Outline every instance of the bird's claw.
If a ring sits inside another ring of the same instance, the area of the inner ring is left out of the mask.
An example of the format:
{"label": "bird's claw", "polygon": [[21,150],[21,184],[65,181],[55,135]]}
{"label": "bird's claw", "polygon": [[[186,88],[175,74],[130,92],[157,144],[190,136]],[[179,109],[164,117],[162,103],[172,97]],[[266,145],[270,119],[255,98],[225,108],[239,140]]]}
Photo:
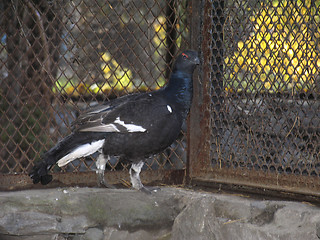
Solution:
{"label": "bird's claw", "polygon": [[148,187],[142,186],[142,188],[138,189],[142,192],[148,194],[152,194],[153,192],[157,192],[161,190],[161,188],[157,187]]}
{"label": "bird's claw", "polygon": [[100,172],[100,171],[97,173],[98,177],[98,185],[99,187],[103,187],[112,189],[116,189],[116,187],[114,185],[110,184],[107,183],[104,177],[104,172]]}
{"label": "bird's claw", "polygon": [[103,187],[111,189],[116,189],[116,187],[114,185],[106,183],[106,181],[98,181],[98,185],[99,187]]}

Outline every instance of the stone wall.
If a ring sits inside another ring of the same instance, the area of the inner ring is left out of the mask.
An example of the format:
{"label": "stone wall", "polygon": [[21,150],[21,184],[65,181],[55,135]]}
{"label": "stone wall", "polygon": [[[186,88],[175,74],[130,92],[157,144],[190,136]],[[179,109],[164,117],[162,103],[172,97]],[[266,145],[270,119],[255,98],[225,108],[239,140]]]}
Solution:
{"label": "stone wall", "polygon": [[115,190],[91,188],[67,188],[63,189],[30,190],[14,192],[0,192],[0,240],[39,240],[105,240],[128,239],[146,240],[153,239],[163,240],[210,239],[245,239],[250,240],[265,239],[306,239],[310,240],[319,239],[320,233],[320,209],[310,204],[284,201],[268,201],[258,200],[232,195],[197,192],[174,188],[164,188],[160,191],[149,195],[132,190]]}

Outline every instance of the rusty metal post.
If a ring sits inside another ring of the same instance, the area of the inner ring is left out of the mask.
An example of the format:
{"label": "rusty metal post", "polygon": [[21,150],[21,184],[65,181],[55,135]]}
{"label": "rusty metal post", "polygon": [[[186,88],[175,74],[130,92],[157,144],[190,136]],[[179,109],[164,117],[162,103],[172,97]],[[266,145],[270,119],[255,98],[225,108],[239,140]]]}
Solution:
{"label": "rusty metal post", "polygon": [[200,174],[201,170],[208,167],[208,163],[210,154],[210,100],[210,86],[211,60],[212,56],[211,47],[212,42],[211,37],[212,22],[210,18],[212,7],[210,1],[192,1],[193,19],[191,30],[193,38],[192,43],[193,46],[200,46],[201,65],[194,81],[194,96],[190,116],[188,143],[188,163],[187,167],[189,167],[188,177],[192,178]]}

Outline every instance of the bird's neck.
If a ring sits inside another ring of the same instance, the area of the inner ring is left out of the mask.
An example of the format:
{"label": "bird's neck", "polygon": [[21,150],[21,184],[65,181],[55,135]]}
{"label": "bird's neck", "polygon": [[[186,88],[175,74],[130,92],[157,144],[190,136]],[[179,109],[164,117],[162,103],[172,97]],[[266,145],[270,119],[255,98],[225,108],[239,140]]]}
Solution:
{"label": "bird's neck", "polygon": [[176,103],[177,104],[187,112],[188,112],[191,106],[193,90],[192,73],[187,73],[178,71],[174,71],[171,75],[170,80],[166,88],[165,89],[166,92],[168,97],[173,99]]}

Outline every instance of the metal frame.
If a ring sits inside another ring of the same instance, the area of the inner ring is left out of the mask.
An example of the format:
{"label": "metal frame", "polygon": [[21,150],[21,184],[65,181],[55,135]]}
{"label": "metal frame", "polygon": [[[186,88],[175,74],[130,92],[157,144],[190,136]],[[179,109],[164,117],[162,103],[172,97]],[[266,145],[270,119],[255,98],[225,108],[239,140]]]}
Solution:
{"label": "metal frame", "polygon": [[[319,176],[305,176],[293,174],[282,173],[251,169],[244,167],[228,167],[224,165],[217,166],[213,166],[211,162],[213,152],[220,158],[219,149],[221,138],[219,129],[224,127],[224,122],[228,121],[221,110],[226,103],[223,99],[225,98],[225,92],[217,87],[217,82],[222,82],[223,72],[221,72],[221,54],[223,54],[223,45],[216,44],[223,38],[223,32],[220,32],[221,29],[214,27],[215,24],[224,24],[218,21],[224,20],[223,14],[224,4],[224,0],[215,0],[211,1],[193,1],[193,11],[201,17],[194,21],[191,28],[194,36],[200,36],[197,42],[193,37],[193,42],[194,46],[200,46],[202,58],[202,64],[198,80],[194,82],[195,97],[193,102],[193,106],[190,117],[189,134],[188,138],[189,142],[188,148],[189,158],[187,175],[188,183],[193,186],[198,186],[208,188],[237,191],[276,197],[294,198],[301,200],[307,200],[320,203],[320,185]],[[222,162],[227,159],[217,159]],[[218,91],[211,90],[218,88]],[[220,7],[217,11],[217,6]]]}

